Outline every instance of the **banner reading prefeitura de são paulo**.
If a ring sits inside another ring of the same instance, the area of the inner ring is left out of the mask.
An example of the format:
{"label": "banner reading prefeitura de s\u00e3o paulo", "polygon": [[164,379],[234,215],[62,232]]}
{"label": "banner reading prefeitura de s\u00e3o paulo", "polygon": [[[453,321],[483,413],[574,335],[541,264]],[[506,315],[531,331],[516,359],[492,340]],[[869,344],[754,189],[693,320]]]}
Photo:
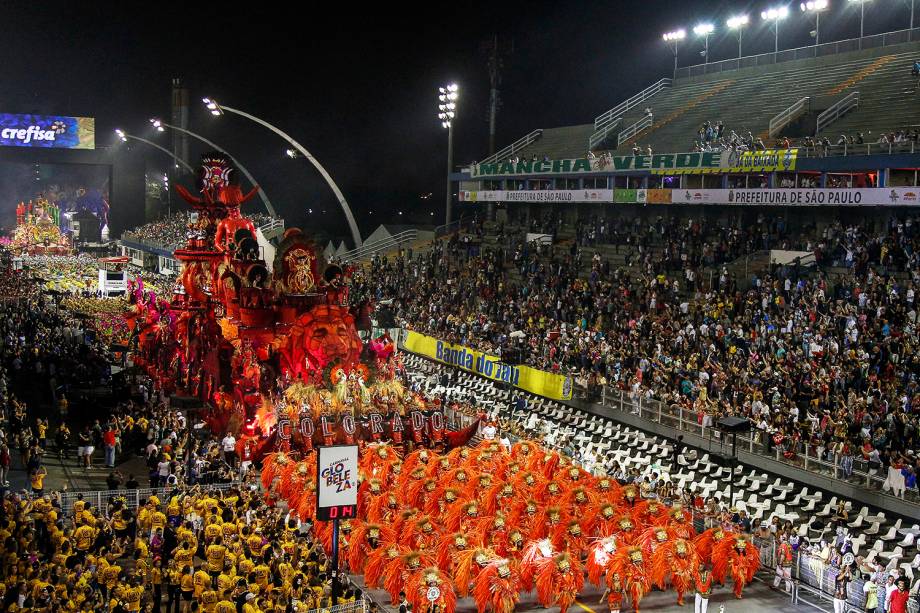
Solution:
{"label": "banner reading prefeitura de s\u00e3o paulo", "polygon": [[571,400],[572,390],[572,377],[549,373],[526,366],[514,366],[500,362],[499,358],[459,345],[455,345],[412,331],[407,331],[402,346],[410,352],[447,364],[455,366],[472,373],[484,376],[495,381],[504,382],[537,395],[559,400]]}
{"label": "banner reading prefeitura de s\u00e3o paulo", "polygon": [[52,116],[25,114],[0,114],[0,146],[78,149],[95,149],[95,129],[94,118],[86,117]]}

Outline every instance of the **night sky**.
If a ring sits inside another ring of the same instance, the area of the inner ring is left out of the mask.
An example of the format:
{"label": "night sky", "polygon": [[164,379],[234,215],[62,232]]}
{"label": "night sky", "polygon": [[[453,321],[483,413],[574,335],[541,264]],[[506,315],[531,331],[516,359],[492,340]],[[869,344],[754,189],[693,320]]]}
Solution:
{"label": "night sky", "polygon": [[[299,3],[283,8],[277,3],[247,3],[259,9],[226,8],[220,3],[36,2],[0,0],[0,112],[96,116],[97,146],[115,144],[114,127],[169,145],[169,135],[155,135],[146,120],[157,115],[169,121],[171,79],[180,76],[191,91],[190,128],[213,140],[246,164],[289,224],[344,237],[348,228],[331,192],[307,161],[284,158],[284,141],[238,116],[211,117],[199,101],[205,95],[273,122],[304,144],[324,165],[342,189],[365,236],[380,223],[442,223],[447,134],[437,118],[436,87],[455,80],[462,88],[455,128],[455,162],[460,165],[487,154],[488,75],[480,46],[494,34],[514,44],[514,53],[505,60],[497,143],[501,147],[535,128],[592,122],[595,116],[672,71],[673,59],[660,34],[684,26],[690,37],[682,44],[681,65],[698,64],[702,41],[692,41],[692,26],[707,19],[718,27],[709,44],[712,61],[736,55],[737,40],[723,28],[726,17],[746,11],[753,21],[744,38],[745,55],[773,50],[773,31],[759,19],[766,2],[552,2],[429,3],[427,9],[413,3]],[[909,3],[904,0],[873,0],[866,5],[866,34],[908,27]],[[842,0],[834,0],[820,22],[822,42],[858,35],[859,7]],[[807,45],[814,20],[803,16],[796,1],[780,28],[780,48]],[[137,144],[126,155],[144,156],[151,171],[167,167],[169,158],[153,149]],[[192,140],[193,167],[203,149]]]}

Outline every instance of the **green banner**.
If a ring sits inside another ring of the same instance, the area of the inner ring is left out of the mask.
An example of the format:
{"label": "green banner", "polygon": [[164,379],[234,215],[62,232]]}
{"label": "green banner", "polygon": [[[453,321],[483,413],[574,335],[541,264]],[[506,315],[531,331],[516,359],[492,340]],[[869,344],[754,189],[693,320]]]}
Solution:
{"label": "green banner", "polygon": [[549,160],[539,160],[499,161],[491,163],[474,164],[470,168],[470,174],[472,178],[500,176],[510,176],[582,174],[586,173],[636,170],[685,170],[705,168],[718,168],[721,164],[721,157],[719,153],[711,152],[694,152],[629,156],[620,156],[605,154],[588,158],[580,158]]}

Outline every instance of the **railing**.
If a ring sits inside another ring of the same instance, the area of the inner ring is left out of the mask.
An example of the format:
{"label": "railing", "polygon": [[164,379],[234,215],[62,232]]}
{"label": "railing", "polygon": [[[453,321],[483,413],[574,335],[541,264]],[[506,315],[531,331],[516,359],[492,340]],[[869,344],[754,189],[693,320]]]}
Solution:
{"label": "railing", "polygon": [[[780,446],[769,446],[758,440],[770,436],[765,432],[757,430],[750,436],[739,435],[737,439],[738,448],[787,464],[809,471],[821,474],[822,476],[875,491],[881,496],[893,496],[884,492],[882,487],[886,479],[872,471],[862,459],[854,459],[853,466],[849,478],[845,478],[839,462],[828,462],[811,452],[807,443],[803,444],[801,449],[782,450]],[[719,437],[720,433],[716,428],[704,426],[698,419],[698,412],[686,410],[681,406],[670,405],[654,399],[638,398],[634,400],[622,390],[606,387],[601,390],[600,402],[605,406],[635,415],[649,420],[703,437],[710,436]],[[914,489],[908,489],[901,499],[913,503],[920,503],[920,498]],[[783,451],[789,451],[793,454],[788,458]]]}
{"label": "railing", "polygon": [[915,28],[862,37],[862,39],[856,38],[791,49],[782,50],[777,53],[767,53],[724,60],[710,63],[679,68],[675,73],[675,79],[710,74],[715,74],[737,69],[769,65],[795,60],[814,58],[867,49],[883,47],[920,40],[920,28]]}
{"label": "railing", "polygon": [[494,163],[498,160],[511,157],[514,153],[523,149],[540,138],[543,131],[542,129],[535,129],[533,131],[497,152],[478,162],[480,164]]}
{"label": "railing", "polygon": [[819,134],[823,129],[835,121],[854,108],[858,110],[859,104],[859,91],[853,91],[836,102],[817,116],[817,121],[815,135]]}
{"label": "railing", "polygon": [[473,222],[474,220],[471,216],[453,221],[448,224],[443,224],[435,228],[434,233],[434,238],[440,238],[469,227]]}
{"label": "railing", "polygon": [[180,241],[174,244],[141,237],[130,231],[124,231],[121,240],[131,242],[141,246],[172,251],[178,248],[184,241]]}
{"label": "railing", "polygon": [[365,598],[358,598],[355,602],[332,606],[319,609],[312,609],[307,613],[315,613],[319,612],[326,613],[362,613],[369,608]]}
{"label": "railing", "polygon": [[[793,584],[792,600],[794,604],[807,605],[822,611],[833,611],[832,604],[835,579],[840,571],[838,567],[825,561],[821,558],[801,551],[796,556],[795,562],[792,568]],[[863,588],[865,580],[861,577],[862,573],[854,573],[847,585],[846,611],[858,613],[864,612],[865,596]],[[879,602],[878,611],[887,611],[885,579],[888,573],[876,573],[873,578],[877,585],[877,594]],[[920,606],[915,595],[908,600],[908,613],[918,613]]]}
{"label": "railing", "polygon": [[663,78],[638,93],[595,118],[594,126],[595,130],[599,130],[613,121],[620,119],[624,113],[641,103],[651,98],[662,90],[670,87],[672,82],[671,78]]}
{"label": "railing", "polygon": [[[73,503],[81,497],[87,504],[103,511],[110,498],[116,497],[125,499],[127,508],[136,509],[147,501],[151,495],[155,495],[162,500],[178,489],[182,491],[188,491],[188,486],[175,486],[163,488],[143,488],[128,490],[111,490],[73,491],[63,491],[56,494],[60,497],[61,509],[64,514],[69,514],[73,507]],[[201,485],[202,491],[220,491],[240,486],[240,482],[235,482]]]}
{"label": "railing", "polygon": [[594,126],[596,131],[589,137],[589,150],[599,146],[621,121],[624,114],[631,109],[651,98],[664,89],[671,87],[672,82],[671,78],[663,78],[638,93],[595,118]]}
{"label": "railing", "polygon": [[819,158],[854,155],[888,155],[920,153],[920,146],[912,140],[904,140],[900,142],[851,144],[847,143],[835,145],[806,147],[801,145],[797,146],[799,157]]}
{"label": "railing", "polygon": [[618,148],[625,142],[637,135],[643,130],[651,126],[654,122],[652,114],[648,114],[618,134],[617,143]]}
{"label": "railing", "polygon": [[807,96],[802,98],[779,113],[770,120],[769,125],[768,133],[770,137],[774,137],[777,133],[798,117],[810,109],[810,97]]}
{"label": "railing", "polygon": [[283,231],[285,227],[285,223],[283,219],[273,217],[270,221],[258,226],[260,230],[262,230],[263,234],[267,234],[273,231],[279,230]]}
{"label": "railing", "polygon": [[593,133],[589,138],[588,149],[592,150],[598,147],[606,140],[610,133],[616,129],[620,124],[622,120],[622,116],[612,121],[601,129]]}
{"label": "railing", "polygon": [[387,251],[415,241],[418,237],[418,231],[415,229],[409,229],[376,241],[370,243],[366,242],[360,247],[336,256],[335,259],[342,262],[348,262],[366,258],[374,255],[378,253]]}

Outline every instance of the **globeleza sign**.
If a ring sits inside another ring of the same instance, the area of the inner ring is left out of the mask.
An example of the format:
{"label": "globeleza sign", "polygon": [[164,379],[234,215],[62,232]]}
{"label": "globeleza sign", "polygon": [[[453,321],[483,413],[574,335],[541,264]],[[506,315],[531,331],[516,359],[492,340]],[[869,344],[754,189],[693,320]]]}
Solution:
{"label": "globeleza sign", "polygon": [[78,149],[95,149],[95,125],[94,118],[85,117],[54,116],[25,114],[0,114],[0,146]]}

